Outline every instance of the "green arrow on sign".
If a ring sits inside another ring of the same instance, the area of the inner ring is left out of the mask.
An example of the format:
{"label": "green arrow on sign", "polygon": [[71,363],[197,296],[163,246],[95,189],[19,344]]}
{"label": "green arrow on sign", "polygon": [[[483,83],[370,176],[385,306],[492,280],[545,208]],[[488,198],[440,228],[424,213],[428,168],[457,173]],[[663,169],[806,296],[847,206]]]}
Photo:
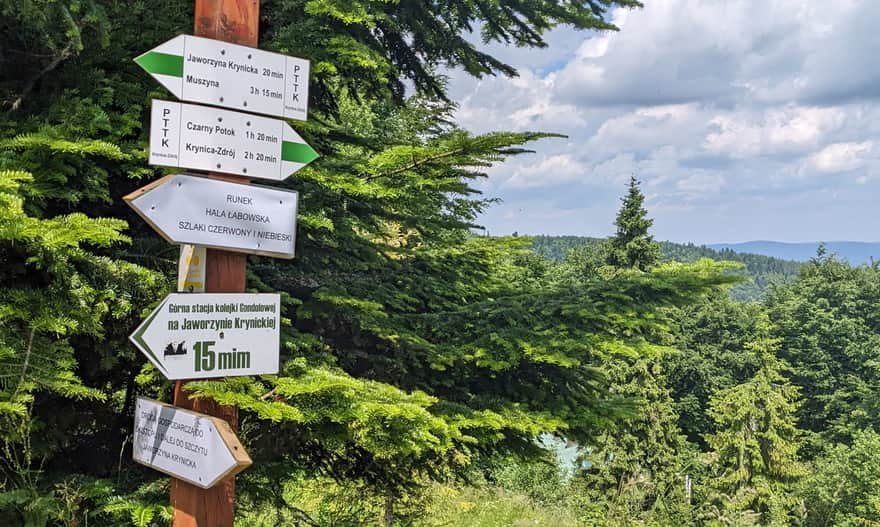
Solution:
{"label": "green arrow on sign", "polygon": [[307,164],[316,159],[318,155],[307,143],[299,143],[284,141],[282,144],[282,160],[296,163]]}
{"label": "green arrow on sign", "polygon": [[145,341],[143,337],[146,332],[157,315],[162,312],[163,307],[171,297],[167,297],[163,301],[137,329],[130,337],[130,338],[138,347],[163,374],[167,376],[168,372],[159,358]]}
{"label": "green arrow on sign", "polygon": [[148,73],[178,77],[183,77],[183,56],[151,51],[136,58],[134,61]]}

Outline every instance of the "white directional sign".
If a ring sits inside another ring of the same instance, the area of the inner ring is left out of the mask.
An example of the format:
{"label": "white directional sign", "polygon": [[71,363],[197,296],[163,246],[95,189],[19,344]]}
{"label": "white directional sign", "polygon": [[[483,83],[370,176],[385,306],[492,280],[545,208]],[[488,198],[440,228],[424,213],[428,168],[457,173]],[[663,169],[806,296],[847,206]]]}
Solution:
{"label": "white directional sign", "polygon": [[284,121],[209,107],[158,100],[153,100],[151,124],[149,164],[215,171],[279,181],[283,180],[318,157],[317,153]]}
{"label": "white directional sign", "polygon": [[211,293],[191,294],[171,293],[141,324],[129,338],[167,379],[172,380],[267,374],[277,373],[279,369],[280,325],[280,294]]}
{"label": "white directional sign", "polygon": [[137,398],[133,443],[133,457],[135,461],[202,488],[211,488],[223,480],[240,472],[253,463],[227,422],[219,418],[179,408],[150,399]]}
{"label": "white directional sign", "polygon": [[168,175],[122,198],[167,240],[173,243],[184,243],[291,259],[294,255],[296,214],[298,196],[296,192],[252,185],[246,185],[188,175]]}
{"label": "white directional sign", "polygon": [[308,89],[310,62],[306,60],[216,40],[186,35],[180,35],[137,57],[135,61],[178,98],[188,101],[306,121],[307,117]]}

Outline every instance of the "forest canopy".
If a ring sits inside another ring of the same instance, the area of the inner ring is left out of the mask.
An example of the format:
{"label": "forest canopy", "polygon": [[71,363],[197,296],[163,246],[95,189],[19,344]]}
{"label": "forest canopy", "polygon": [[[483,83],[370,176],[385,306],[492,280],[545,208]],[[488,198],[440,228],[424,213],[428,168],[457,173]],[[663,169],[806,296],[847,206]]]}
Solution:
{"label": "forest canopy", "polygon": [[[255,464],[237,480],[237,525],[441,525],[450,521],[515,521],[533,514],[553,514],[560,525],[858,524],[877,520],[872,477],[878,439],[871,428],[877,414],[878,268],[850,266],[824,254],[797,270],[787,263],[673,248],[653,241],[649,212],[633,179],[611,240],[564,248],[545,259],[542,238],[478,236],[479,215],[494,202],[476,188],[491,166],[529,153],[535,140],[558,138],[551,130],[475,134],[458,127],[441,68],[476,76],[517,74],[475,41],[541,48],[546,31],[561,25],[585,31],[613,31],[611,9],[641,7],[636,0],[448,2],[261,1],[259,47],[311,60],[309,121],[291,123],[322,157],[277,186],[300,193],[294,260],[255,256],[248,258],[247,291],[282,293],[283,322],[280,374],[189,382],[190,395],[240,407],[239,435]],[[139,395],[170,402],[173,387],[126,338],[175,285],[178,252],[127,207],[121,197],[171,171],[146,164],[150,100],[172,98],[131,59],[193,26],[192,1],[3,0],[0,4],[0,525],[169,525],[168,478],[130,460],[134,402]],[[761,302],[741,303],[727,291],[743,281],[741,266],[714,260],[741,260],[760,279]],[[548,442],[576,446],[578,462],[571,471],[559,471]],[[838,493],[824,491],[841,482],[859,482]]]}

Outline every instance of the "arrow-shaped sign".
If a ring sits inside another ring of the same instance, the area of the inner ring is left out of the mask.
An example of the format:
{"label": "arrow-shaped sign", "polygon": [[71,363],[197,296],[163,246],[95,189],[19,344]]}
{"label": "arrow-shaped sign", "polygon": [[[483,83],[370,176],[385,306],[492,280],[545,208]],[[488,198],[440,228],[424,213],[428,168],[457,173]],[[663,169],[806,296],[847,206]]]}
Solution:
{"label": "arrow-shaped sign", "polygon": [[220,418],[186,410],[146,398],[138,398],[136,403],[133,445],[133,459],[137,462],[202,488],[211,488],[223,480],[239,473],[251,465],[252,461],[228,423]]}
{"label": "arrow-shaped sign", "polygon": [[152,109],[149,164],[215,171],[279,181],[283,180],[318,157],[317,153],[304,141],[290,125],[283,121],[215,108],[158,100],[154,100]]}
{"label": "arrow-shaped sign", "polygon": [[268,374],[278,373],[279,367],[280,323],[280,294],[213,293],[195,294],[172,293],[147,317],[129,338],[132,342],[168,380],[189,379]]}
{"label": "arrow-shaped sign", "polygon": [[296,214],[298,196],[297,192],[253,185],[246,185],[188,175],[168,175],[122,198],[162,236],[172,243],[184,243],[291,259],[294,255]]}
{"label": "arrow-shaped sign", "polygon": [[216,40],[186,35],[180,35],[137,57],[135,61],[178,98],[188,101],[301,120],[307,120],[308,87],[310,63],[306,60]]}

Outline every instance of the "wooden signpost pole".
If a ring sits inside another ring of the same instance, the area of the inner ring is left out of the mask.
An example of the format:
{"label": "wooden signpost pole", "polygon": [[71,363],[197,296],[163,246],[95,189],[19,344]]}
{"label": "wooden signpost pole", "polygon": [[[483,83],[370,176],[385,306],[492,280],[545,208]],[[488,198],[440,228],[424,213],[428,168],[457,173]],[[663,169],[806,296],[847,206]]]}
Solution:
{"label": "wooden signpost pole", "polygon": [[[234,513],[235,482],[234,477],[210,489],[203,489],[172,477],[171,486],[171,504],[173,508],[173,527],[233,527]],[[258,43],[259,0],[195,0],[195,35],[255,47]],[[207,249],[205,292],[239,293],[245,291],[246,264],[247,255],[225,251]],[[190,400],[183,390],[183,382],[179,381],[175,385],[174,402],[175,406],[222,418],[229,423],[233,430],[238,430],[238,407],[224,407],[207,400]],[[246,178],[217,174],[213,174],[216,178],[239,182],[248,182]]]}

